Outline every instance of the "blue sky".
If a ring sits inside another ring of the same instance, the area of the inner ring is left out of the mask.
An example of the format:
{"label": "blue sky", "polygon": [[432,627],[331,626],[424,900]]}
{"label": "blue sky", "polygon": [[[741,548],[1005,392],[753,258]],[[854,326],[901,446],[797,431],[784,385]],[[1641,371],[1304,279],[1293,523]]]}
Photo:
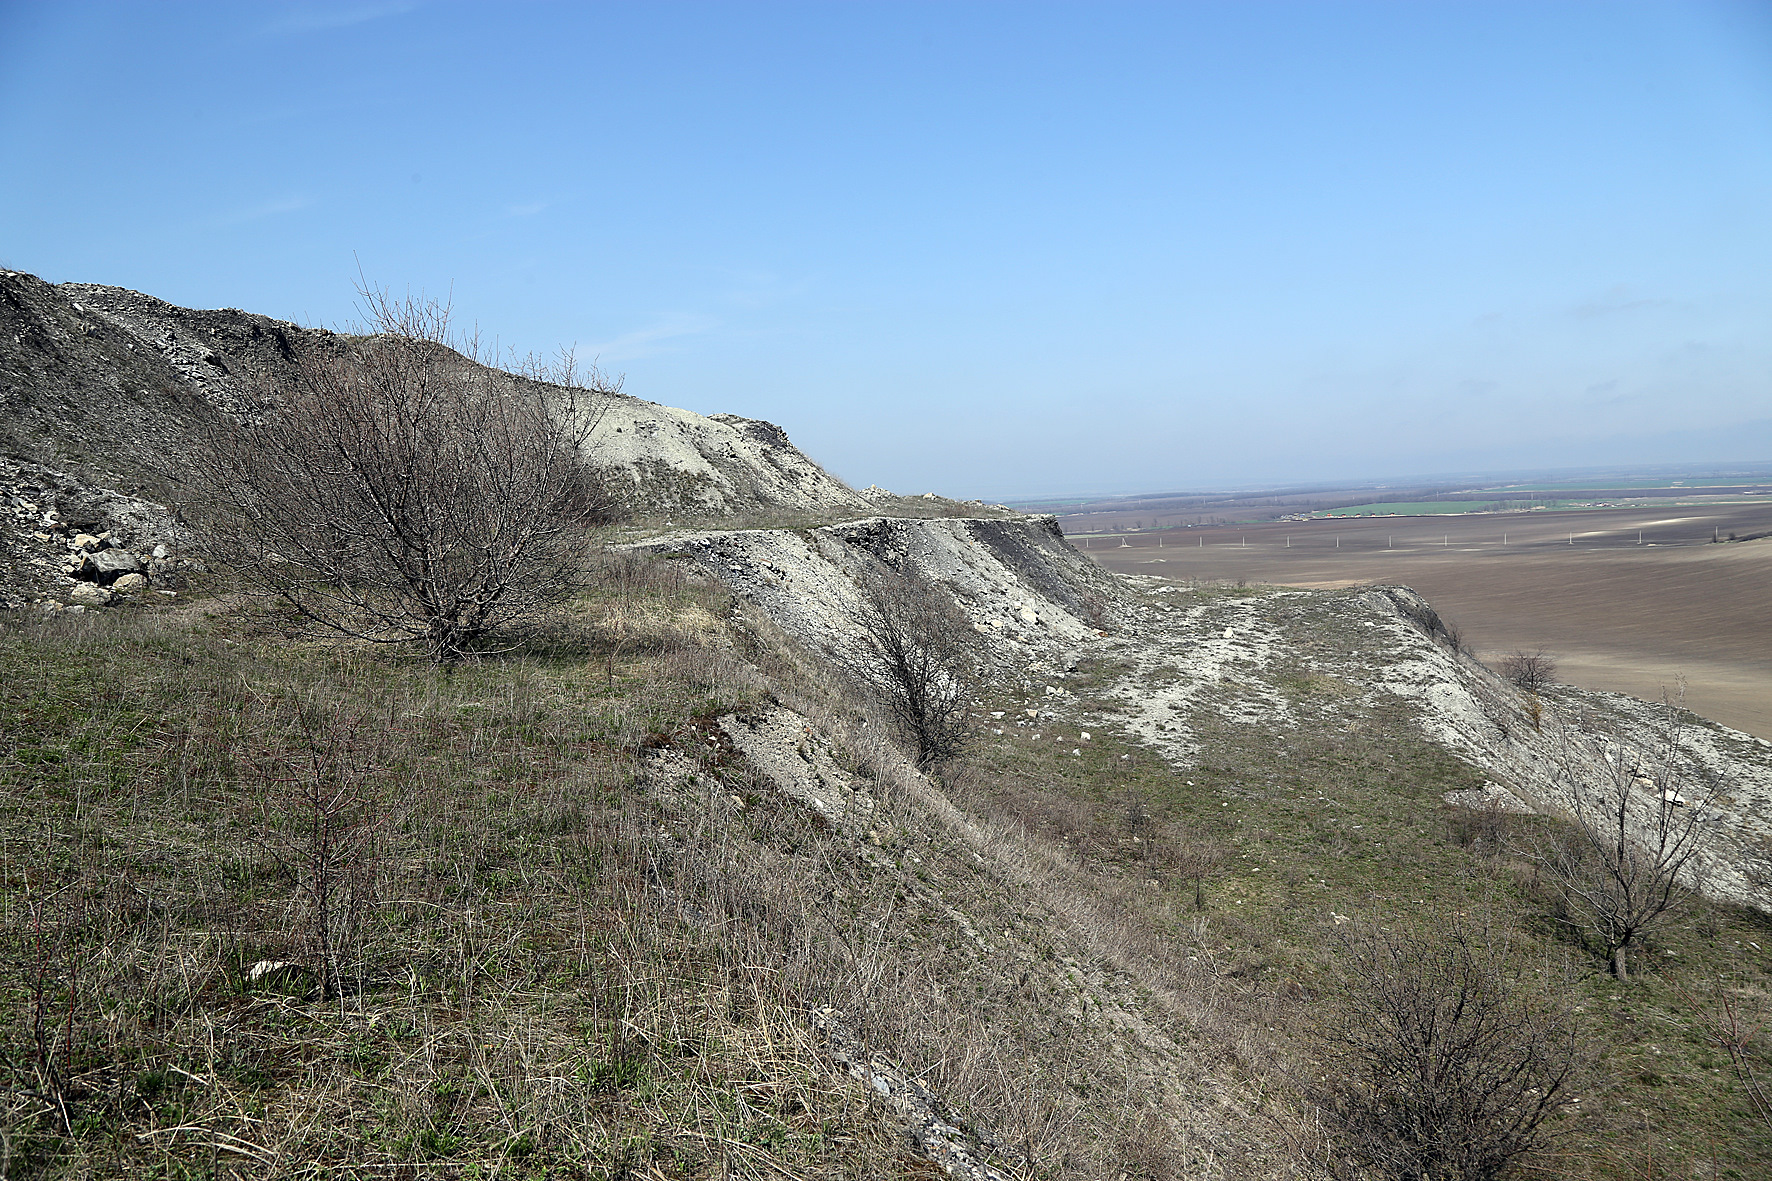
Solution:
{"label": "blue sky", "polygon": [[1772,459],[1772,8],[1760,3],[822,4],[0,3],[0,263],[50,278],[123,284],[187,306],[235,306],[317,325],[352,319],[356,270],[391,286],[444,294],[487,335],[525,351],[569,344],[627,378],[628,392],[667,404],[767,418],[850,482],[991,497],[1562,465]]}

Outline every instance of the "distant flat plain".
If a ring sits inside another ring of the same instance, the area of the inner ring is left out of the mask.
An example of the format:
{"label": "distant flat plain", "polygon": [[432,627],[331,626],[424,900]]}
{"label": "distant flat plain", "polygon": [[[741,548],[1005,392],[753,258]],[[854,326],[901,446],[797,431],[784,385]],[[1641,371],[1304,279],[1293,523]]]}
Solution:
{"label": "distant flat plain", "polygon": [[1772,740],[1772,537],[1712,545],[1711,537],[1772,532],[1772,502],[1740,504],[1414,517],[1378,517],[1200,527],[1074,539],[1100,564],[1117,571],[1177,579],[1223,580],[1310,587],[1340,587],[1374,582],[1401,583],[1424,595],[1490,663],[1513,651],[1543,649],[1555,657],[1562,682],[1655,700],[1684,680],[1685,705],[1699,714],[1760,737]]}

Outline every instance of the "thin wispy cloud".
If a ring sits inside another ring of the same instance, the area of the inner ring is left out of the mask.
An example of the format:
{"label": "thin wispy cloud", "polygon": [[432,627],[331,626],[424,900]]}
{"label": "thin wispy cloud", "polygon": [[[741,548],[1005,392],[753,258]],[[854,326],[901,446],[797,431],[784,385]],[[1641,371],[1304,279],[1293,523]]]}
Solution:
{"label": "thin wispy cloud", "polygon": [[315,201],[304,195],[294,195],[252,205],[221,217],[218,223],[224,225],[237,225],[300,211],[313,205]]}
{"label": "thin wispy cloud", "polygon": [[509,205],[505,210],[508,215],[514,217],[528,217],[540,213],[549,207],[552,202],[544,201],[536,201],[525,203]]}
{"label": "thin wispy cloud", "polygon": [[1617,287],[1598,298],[1587,300],[1571,309],[1571,314],[1579,319],[1589,319],[1638,310],[1645,308],[1670,305],[1671,301],[1663,299],[1631,298],[1629,292],[1624,287]]}
{"label": "thin wispy cloud", "polygon": [[812,285],[809,278],[789,279],[775,273],[765,271],[743,272],[726,272],[731,286],[721,297],[730,305],[745,310],[759,310],[771,307],[802,293]]}
{"label": "thin wispy cloud", "polygon": [[707,334],[719,326],[719,322],[711,317],[686,314],[667,317],[652,325],[579,350],[582,356],[587,354],[607,363],[632,360],[665,352],[664,343]]}

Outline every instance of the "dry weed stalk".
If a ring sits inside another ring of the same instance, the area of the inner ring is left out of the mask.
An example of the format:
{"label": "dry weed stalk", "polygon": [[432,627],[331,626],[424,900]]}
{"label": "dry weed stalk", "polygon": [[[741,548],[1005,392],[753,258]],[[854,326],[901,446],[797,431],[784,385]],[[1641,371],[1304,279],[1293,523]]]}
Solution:
{"label": "dry weed stalk", "polygon": [[1204,888],[1205,882],[1221,869],[1224,859],[1223,851],[1217,845],[1194,836],[1186,836],[1177,845],[1172,865],[1176,876],[1191,883],[1194,909],[1203,912],[1206,904]]}
{"label": "dry weed stalk", "polygon": [[365,915],[374,900],[375,868],[371,861],[375,843],[392,818],[386,800],[376,798],[372,785],[376,766],[364,734],[364,721],[337,709],[296,708],[300,749],[268,752],[256,762],[268,815],[258,842],[295,885],[303,904],[297,925],[298,939],[316,974],[321,998],[344,995],[348,954],[360,938]]}
{"label": "dry weed stalk", "polygon": [[1727,1056],[1750,1109],[1757,1120],[1772,1130],[1772,1093],[1756,1068],[1755,1042],[1768,1020],[1762,1008],[1754,1012],[1746,1011],[1741,997],[1731,993],[1720,978],[1714,981],[1709,999],[1695,996],[1685,989],[1680,990],[1708,1041]]}
{"label": "dry weed stalk", "polygon": [[28,1061],[22,1066],[6,1054],[7,1071],[17,1082],[11,1089],[14,1098],[37,1104],[54,1116],[66,1135],[73,1132],[67,1096],[74,1076],[73,1055],[81,987],[80,937],[84,928],[83,898],[88,882],[77,880],[47,893],[26,888],[23,903],[28,916],[30,953]]}

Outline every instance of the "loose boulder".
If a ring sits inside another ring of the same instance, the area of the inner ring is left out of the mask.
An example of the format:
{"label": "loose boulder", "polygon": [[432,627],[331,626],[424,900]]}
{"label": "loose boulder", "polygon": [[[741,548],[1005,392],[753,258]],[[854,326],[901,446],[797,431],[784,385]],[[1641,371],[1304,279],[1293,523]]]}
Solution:
{"label": "loose boulder", "polygon": [[140,574],[142,564],[131,552],[121,549],[105,549],[92,554],[84,568],[91,571],[91,580],[101,585],[109,586],[125,575]]}
{"label": "loose boulder", "polygon": [[142,574],[133,572],[121,575],[112,585],[112,589],[117,593],[128,594],[138,593],[147,590],[150,584],[147,577]]}
{"label": "loose boulder", "polygon": [[113,597],[110,591],[94,583],[78,583],[69,594],[70,605],[81,607],[109,605]]}

